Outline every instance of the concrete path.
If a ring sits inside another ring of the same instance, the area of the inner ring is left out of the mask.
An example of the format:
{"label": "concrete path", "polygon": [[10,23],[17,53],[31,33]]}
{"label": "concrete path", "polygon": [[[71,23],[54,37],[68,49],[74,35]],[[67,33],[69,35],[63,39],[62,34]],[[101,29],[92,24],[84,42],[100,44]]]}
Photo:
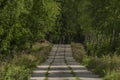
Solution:
{"label": "concrete path", "polygon": [[33,73],[31,76],[31,79],[29,80],[103,80],[97,76],[99,75],[96,75],[89,71],[83,66],[81,65],[77,62],[75,60],[72,56],[71,46],[69,45],[54,45],[46,62],[39,66],[37,66],[37,68]]}

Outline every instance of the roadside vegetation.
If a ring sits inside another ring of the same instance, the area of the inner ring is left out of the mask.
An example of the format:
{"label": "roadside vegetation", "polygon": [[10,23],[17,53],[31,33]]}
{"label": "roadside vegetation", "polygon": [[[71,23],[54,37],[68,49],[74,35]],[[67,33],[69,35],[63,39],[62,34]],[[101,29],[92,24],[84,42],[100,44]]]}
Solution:
{"label": "roadside vegetation", "polygon": [[11,55],[8,55],[4,57],[4,55],[0,55],[0,80],[29,80],[30,76],[30,73],[31,75],[33,69],[37,67],[36,66],[40,64],[46,60],[49,53],[51,49],[52,45],[48,43],[47,44],[43,44],[37,43],[34,45],[34,49],[33,47],[31,52],[27,52],[21,53],[23,52],[18,53],[14,53],[11,57]]}
{"label": "roadside vegetation", "polygon": [[94,56],[88,56],[87,52],[85,50],[84,46],[82,44],[78,43],[72,43],[73,56],[77,61],[86,66],[89,70],[95,72],[93,73],[99,74],[102,78],[103,76],[104,80],[120,80],[120,56],[116,54],[112,55],[112,56],[108,54],[109,55],[104,55],[100,57]]}
{"label": "roadside vegetation", "polygon": [[[59,15],[59,5],[56,1],[52,0],[0,0],[0,80],[29,80],[30,74],[32,70],[33,69],[39,64],[40,64],[47,59],[47,56],[50,51],[51,45],[52,44],[47,43],[48,39],[49,33],[54,31],[55,25],[56,25],[57,15]],[[42,43],[46,43],[47,44],[40,44]]]}

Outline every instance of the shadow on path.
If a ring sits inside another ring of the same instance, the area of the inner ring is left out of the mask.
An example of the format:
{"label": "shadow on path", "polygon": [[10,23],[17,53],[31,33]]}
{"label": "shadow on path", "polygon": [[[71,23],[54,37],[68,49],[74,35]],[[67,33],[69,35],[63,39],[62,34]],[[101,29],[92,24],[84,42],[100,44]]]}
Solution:
{"label": "shadow on path", "polygon": [[91,72],[87,70],[87,68],[81,65],[77,62],[75,60],[72,56],[72,52],[71,47],[70,45],[54,45],[47,60],[41,65],[36,68],[31,75],[31,80],[45,80],[47,76],[48,80],[101,80],[103,79],[99,78],[99,76],[94,74]]}

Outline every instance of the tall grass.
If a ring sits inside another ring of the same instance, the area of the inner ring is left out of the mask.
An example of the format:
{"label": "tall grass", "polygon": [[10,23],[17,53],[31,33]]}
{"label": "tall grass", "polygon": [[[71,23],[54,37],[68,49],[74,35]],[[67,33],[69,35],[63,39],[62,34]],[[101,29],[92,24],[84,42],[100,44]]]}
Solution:
{"label": "tall grass", "polygon": [[35,49],[35,46],[31,53],[25,53],[13,54],[13,56],[7,55],[9,56],[5,56],[9,58],[4,58],[4,56],[2,55],[0,55],[0,80],[29,80],[30,76],[30,74],[32,71],[36,66],[36,65],[40,64],[44,61],[46,60],[50,50],[51,50],[51,45],[48,45],[46,46],[43,45],[39,47],[37,46],[36,48],[38,49]]}
{"label": "tall grass", "polygon": [[120,80],[120,55],[113,54],[112,56],[110,55],[104,55],[101,57],[93,56],[95,57],[91,56],[88,56],[86,53],[84,48],[82,44],[76,43],[72,43],[72,47],[73,53],[74,58],[82,64],[86,65],[87,68],[95,73],[101,75],[99,76],[104,77],[104,80]]}

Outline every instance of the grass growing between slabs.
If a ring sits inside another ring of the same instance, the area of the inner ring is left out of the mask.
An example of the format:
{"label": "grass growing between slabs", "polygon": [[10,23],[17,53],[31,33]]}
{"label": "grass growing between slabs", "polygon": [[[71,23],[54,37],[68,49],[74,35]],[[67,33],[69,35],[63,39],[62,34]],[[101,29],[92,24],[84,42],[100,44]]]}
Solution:
{"label": "grass growing between slabs", "polygon": [[65,63],[68,67],[71,72],[71,74],[75,77],[76,77],[76,80],[80,80],[79,76],[78,78],[76,75],[73,69],[71,68],[66,59],[65,52],[64,50],[64,61]]}
{"label": "grass growing between slabs", "polygon": [[0,80],[29,80],[30,76],[30,73],[32,73],[32,71],[35,67],[36,69],[36,66],[40,64],[46,60],[50,50],[51,50],[51,44],[47,44],[39,46],[41,44],[36,44],[33,46],[37,46],[38,47],[34,47],[31,51],[30,53],[26,52],[22,53],[23,52],[19,53],[16,53],[12,55],[14,56],[9,56],[9,55],[4,57],[3,55],[0,55]]}
{"label": "grass growing between slabs", "polygon": [[84,65],[90,70],[97,74],[99,74],[102,78],[103,76],[104,80],[120,80],[120,56],[115,54],[111,55],[113,56],[108,55],[104,55],[101,57],[93,56],[95,57],[91,56],[88,56],[82,44],[76,43],[72,43],[73,57],[79,62]]}
{"label": "grass growing between slabs", "polygon": [[[50,71],[50,68],[55,59],[55,58],[53,60],[50,64],[47,70],[47,72],[46,72],[45,77],[46,77],[45,80],[48,80],[48,77],[49,77],[49,71]],[[55,56],[54,56],[55,57]]]}

